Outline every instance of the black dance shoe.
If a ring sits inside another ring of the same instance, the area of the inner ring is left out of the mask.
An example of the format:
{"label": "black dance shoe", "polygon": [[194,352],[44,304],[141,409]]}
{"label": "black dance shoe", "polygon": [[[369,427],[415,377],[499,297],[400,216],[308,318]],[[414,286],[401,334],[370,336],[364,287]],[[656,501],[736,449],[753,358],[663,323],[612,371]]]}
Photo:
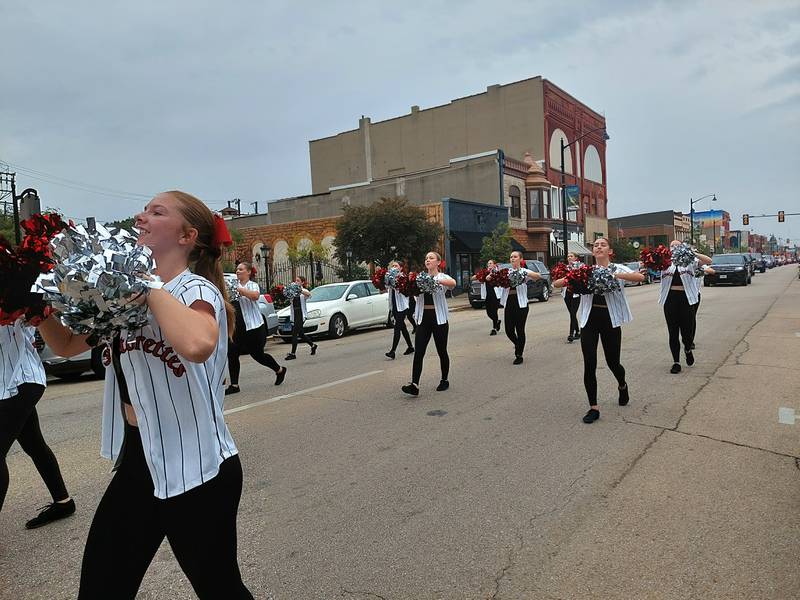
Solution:
{"label": "black dance shoe", "polygon": [[490,331],[490,336],[494,336],[497,335],[497,330],[493,329],[491,330]]}
{"label": "black dance shoe", "polygon": [[414,353],[415,351],[413,347],[409,346],[405,352],[402,354],[407,355],[415,354]]}
{"label": "black dance shoe", "polygon": [[681,372],[681,365],[678,363],[674,363],[671,368],[670,371],[671,374],[676,374]]}
{"label": "black dance shoe", "polygon": [[401,387],[401,390],[408,395],[417,396],[419,395],[419,390],[416,384],[412,383],[409,383]]}
{"label": "black dance shoe", "polygon": [[290,353],[286,355],[285,360],[294,360],[296,359],[296,355],[294,353]]}
{"label": "black dance shoe", "polygon": [[514,365],[518,365],[523,363],[523,357],[521,356],[516,356],[513,362]]}
{"label": "black dance shoe", "polygon": [[48,524],[48,523],[68,517],[74,514],[76,510],[75,502],[71,498],[68,502],[60,503],[56,502],[45,506],[37,516],[25,523],[26,529],[34,529]]}
{"label": "black dance shoe", "polygon": [[574,341],[574,337],[571,335],[569,335],[567,339],[567,343],[571,343],[570,344]]}
{"label": "black dance shoe", "polygon": [[394,351],[390,351],[386,353],[385,352],[385,356],[390,359],[394,360],[396,356]]}
{"label": "black dance shoe", "polygon": [[275,385],[277,386],[282,384],[285,378],[287,372],[287,368],[286,367],[282,367],[276,374],[276,378]]}
{"label": "black dance shoe", "polygon": [[310,352],[310,355],[314,356],[317,350],[318,346],[317,344],[312,344]]}
{"label": "black dance shoe", "polygon": [[620,406],[626,406],[629,402],[629,392],[627,384],[623,387],[619,387],[619,397],[618,401]]}
{"label": "black dance shoe", "polygon": [[685,354],[685,356],[686,362],[688,366],[692,366],[695,361],[692,350],[687,350]]}
{"label": "black dance shoe", "polygon": [[599,410],[595,409],[590,409],[582,419],[584,423],[590,424],[594,422],[600,418]]}
{"label": "black dance shoe", "polygon": [[449,384],[448,380],[440,380],[440,382],[436,389],[436,391],[444,391],[448,389],[449,388]]}
{"label": "black dance shoe", "polygon": [[236,385],[230,384],[225,390],[225,396],[241,392],[240,391],[240,389],[238,385]]}
{"label": "black dance shoe", "polygon": [[495,330],[498,331],[500,331],[501,321],[499,318],[496,322],[495,326]]}

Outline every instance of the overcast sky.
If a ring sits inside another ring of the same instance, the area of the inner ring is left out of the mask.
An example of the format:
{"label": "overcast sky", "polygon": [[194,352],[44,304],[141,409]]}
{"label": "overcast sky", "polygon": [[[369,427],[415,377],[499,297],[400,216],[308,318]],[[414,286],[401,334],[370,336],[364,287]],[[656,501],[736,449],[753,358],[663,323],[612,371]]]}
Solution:
{"label": "overcast sky", "polygon": [[[606,116],[610,137],[606,159],[610,216],[665,209],[688,210],[689,198],[716,192],[714,207],[728,210],[738,226],[742,213],[800,212],[800,2],[793,0],[679,2],[612,1],[562,2],[411,1],[315,2],[236,1],[113,2],[3,0],[0,160],[15,166],[19,188],[38,187],[44,205],[58,207],[71,216],[130,217],[157,191],[178,188],[192,192],[219,210],[230,198],[241,197],[243,211],[270,199],[311,193],[307,141],[356,127],[362,113],[375,121],[407,113],[410,106],[431,107],[487,88],[540,74]],[[800,215],[779,226],[775,219],[752,219],[752,230],[800,241]],[[88,187],[116,189],[116,195],[89,193]],[[709,209],[704,200],[695,209]]]}

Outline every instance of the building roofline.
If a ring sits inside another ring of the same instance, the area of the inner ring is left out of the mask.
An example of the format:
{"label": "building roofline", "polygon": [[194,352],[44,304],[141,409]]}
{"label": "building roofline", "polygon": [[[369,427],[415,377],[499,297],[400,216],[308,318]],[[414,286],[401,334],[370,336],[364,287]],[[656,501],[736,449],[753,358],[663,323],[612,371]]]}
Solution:
{"label": "building roofline", "polygon": [[586,109],[595,115],[599,119],[605,122],[606,118],[605,116],[581,101],[576,98],[571,94],[550,80],[545,78],[544,77],[543,81],[550,85],[566,96],[570,98],[572,101]]}

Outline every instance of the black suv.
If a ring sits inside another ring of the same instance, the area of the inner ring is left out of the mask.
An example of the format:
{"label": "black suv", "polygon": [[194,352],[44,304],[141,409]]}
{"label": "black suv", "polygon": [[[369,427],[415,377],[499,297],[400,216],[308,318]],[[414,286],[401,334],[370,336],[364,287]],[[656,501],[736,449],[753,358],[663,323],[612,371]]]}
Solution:
{"label": "black suv", "polygon": [[731,284],[746,285],[751,283],[751,275],[748,257],[743,254],[715,254],[712,258],[711,266],[715,273],[705,275],[704,280],[704,286],[708,287],[714,284],[730,283]]}
{"label": "black suv", "polygon": [[[552,283],[549,270],[545,264],[540,261],[532,259],[525,259],[527,268],[540,274],[542,279],[534,281],[529,279],[527,283],[528,299],[536,299],[542,302],[547,302],[552,292]],[[483,307],[485,301],[480,298],[480,282],[476,281],[472,281],[468,292],[469,302],[473,308],[479,308]],[[511,268],[510,263],[500,263],[497,268]]]}

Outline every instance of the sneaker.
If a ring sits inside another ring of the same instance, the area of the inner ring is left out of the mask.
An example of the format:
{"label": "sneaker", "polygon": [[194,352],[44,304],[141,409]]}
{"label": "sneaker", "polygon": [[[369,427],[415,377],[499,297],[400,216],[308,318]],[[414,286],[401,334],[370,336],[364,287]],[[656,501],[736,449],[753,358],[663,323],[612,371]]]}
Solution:
{"label": "sneaker", "polygon": [[396,355],[394,351],[390,351],[386,353],[385,352],[385,356],[390,359],[394,360]]}
{"label": "sneaker", "polygon": [[286,367],[282,367],[276,374],[276,378],[275,385],[277,386],[282,384],[285,378],[287,372],[287,368]]}
{"label": "sneaker", "polygon": [[493,329],[491,330],[490,331],[490,336],[494,336],[497,335],[497,330]]}
{"label": "sneaker", "polygon": [[618,401],[620,406],[626,406],[629,402],[629,393],[627,384],[623,387],[619,387],[619,397]]}
{"label": "sneaker", "polygon": [[513,362],[514,365],[518,365],[523,363],[523,357],[521,356],[516,356]]}
{"label": "sneaker", "polygon": [[690,351],[686,351],[685,356],[686,362],[688,366],[692,366],[694,364],[695,360],[693,354],[693,352],[689,350]]}
{"label": "sneaker", "polygon": [[414,396],[418,396],[419,392],[417,385],[413,383],[409,383],[403,386],[402,386],[401,390],[406,394]]}
{"label": "sneaker", "polygon": [[312,344],[310,352],[310,355],[314,356],[319,345],[315,344]]}
{"label": "sneaker", "polygon": [[676,374],[681,372],[681,365],[678,363],[674,363],[671,368],[670,371],[671,374]]}
{"label": "sneaker", "polygon": [[403,354],[405,355],[409,355],[414,354],[415,351],[413,347],[409,346],[407,349]]}
{"label": "sneaker", "polygon": [[230,384],[225,390],[225,396],[241,392],[240,391],[240,389],[238,385],[236,385]]}
{"label": "sneaker", "polygon": [[449,382],[446,380],[441,380],[439,384],[436,389],[436,391],[444,391],[448,389],[449,387]]}
{"label": "sneaker", "polygon": [[51,522],[68,517],[75,513],[76,507],[74,502],[71,498],[68,502],[62,503],[53,503],[41,508],[41,512],[34,518],[26,522],[25,529],[34,529],[46,525]]}
{"label": "sneaker", "polygon": [[296,355],[294,353],[290,353],[286,355],[285,360],[294,360],[296,359]]}
{"label": "sneaker", "polygon": [[567,339],[567,343],[573,343],[574,339],[574,338],[571,334]]}
{"label": "sneaker", "polygon": [[595,409],[590,409],[582,419],[584,423],[590,424],[599,419],[600,415],[599,410]]}
{"label": "sneaker", "polygon": [[501,322],[501,321],[499,318],[496,322],[495,326],[495,330],[498,331],[500,330]]}

